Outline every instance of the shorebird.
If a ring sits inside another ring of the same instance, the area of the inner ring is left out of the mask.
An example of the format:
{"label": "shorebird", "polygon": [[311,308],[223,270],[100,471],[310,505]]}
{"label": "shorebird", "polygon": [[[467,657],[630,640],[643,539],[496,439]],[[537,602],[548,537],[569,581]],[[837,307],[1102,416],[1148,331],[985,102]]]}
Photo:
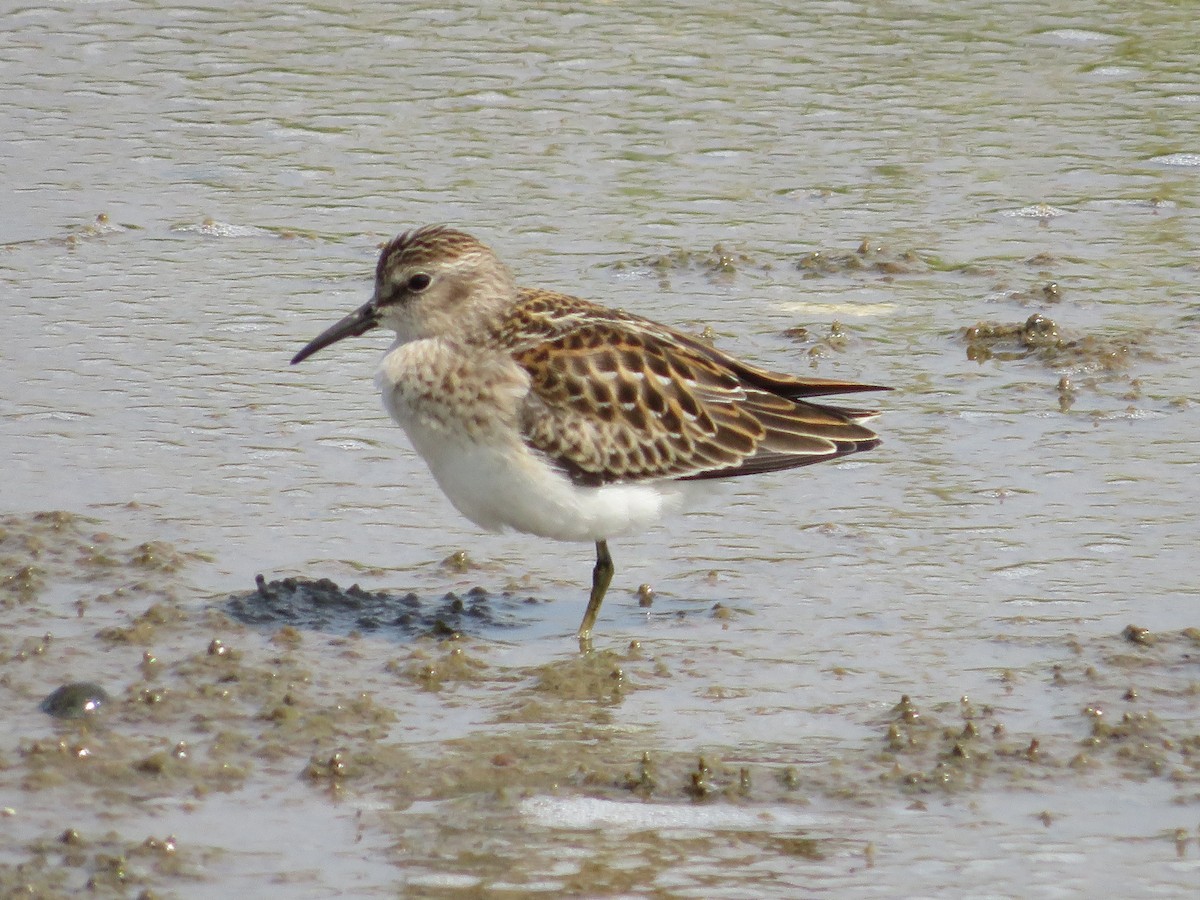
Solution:
{"label": "shorebird", "polygon": [[639,316],[551,290],[518,286],[510,270],[485,243],[447,226],[427,226],[398,235],[380,252],[372,299],[311,340],[291,361],[293,365],[342,339],[385,326],[397,335],[375,375],[385,408],[405,432],[450,501],[467,518],[488,531],[510,529],[557,540],[595,542],[596,557],[589,600],[578,633],[581,649],[590,648],[592,630],[614,571],[607,540],[641,532],[681,505],[686,489],[695,482],[769,472],[831,460],[878,446],[879,437],[862,423],[879,412],[814,402],[812,397],[889,389],[850,381],[782,375],[750,365],[680,331]]}

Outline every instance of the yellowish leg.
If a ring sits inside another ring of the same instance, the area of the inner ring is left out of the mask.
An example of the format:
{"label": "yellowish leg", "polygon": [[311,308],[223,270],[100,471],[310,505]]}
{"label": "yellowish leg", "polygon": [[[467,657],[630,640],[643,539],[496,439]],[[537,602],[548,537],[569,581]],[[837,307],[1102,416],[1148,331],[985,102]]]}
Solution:
{"label": "yellowish leg", "polygon": [[588,604],[578,634],[581,652],[586,652],[591,649],[591,634],[603,599],[614,575],[614,566],[605,540],[596,541],[596,562],[593,572],[593,582]]}

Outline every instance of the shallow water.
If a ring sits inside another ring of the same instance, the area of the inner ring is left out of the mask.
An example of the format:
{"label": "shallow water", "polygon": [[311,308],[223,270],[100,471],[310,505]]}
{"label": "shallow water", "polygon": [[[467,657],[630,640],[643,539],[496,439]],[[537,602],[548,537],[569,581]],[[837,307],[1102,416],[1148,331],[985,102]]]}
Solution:
{"label": "shallow water", "polygon": [[[0,40],[0,113],[6,123],[0,277],[6,301],[2,409],[5,629],[0,642],[7,883],[70,893],[91,879],[108,890],[213,897],[270,883],[273,894],[532,892],[726,897],[828,893],[840,896],[1162,895],[1194,890],[1200,875],[1196,692],[1196,439],[1200,122],[1192,15],[1186,5],[967,4],[865,9],[842,3],[778,5],[484,4],[463,11],[389,4],[232,11],[119,3],[22,6]],[[561,288],[697,331],[711,326],[720,346],[774,368],[885,383],[882,448],[845,463],[731,483],[693,513],[613,550],[617,571],[591,660],[572,652],[592,548],[480,533],[454,512],[381,410],[370,379],[385,336],[341,344],[292,369],[286,362],[310,337],[367,298],[378,243],[405,227],[448,220],[489,241],[526,281]],[[437,602],[480,584],[519,626],[479,625],[457,643],[361,629],[247,627],[227,616],[229,594],[251,594],[256,574],[332,579]],[[96,680],[116,699],[94,723],[51,721],[36,705],[58,685]],[[1054,321],[1059,337],[1040,343],[1019,327],[1036,313]],[[962,331],[983,321],[1011,327],[996,339],[967,340]],[[719,241],[734,264],[714,267],[709,251]],[[636,603],[640,583],[657,592],[648,611]],[[475,568],[440,564],[464,548]]]}

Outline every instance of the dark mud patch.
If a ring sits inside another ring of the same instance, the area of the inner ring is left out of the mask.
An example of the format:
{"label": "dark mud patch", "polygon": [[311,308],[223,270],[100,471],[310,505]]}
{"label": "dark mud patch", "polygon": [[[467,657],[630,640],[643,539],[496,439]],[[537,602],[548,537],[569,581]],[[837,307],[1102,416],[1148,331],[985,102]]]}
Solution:
{"label": "dark mud patch", "polygon": [[89,602],[119,600],[127,591],[146,589],[168,594],[176,583],[173,577],[192,563],[209,559],[204,554],[182,550],[165,541],[150,541],[137,544],[122,540],[100,527],[99,520],[63,511],[47,511],[30,514],[0,516],[0,606],[32,605],[39,601],[49,586],[78,588],[77,609],[81,615]]}
{"label": "dark mud patch", "polygon": [[[774,271],[777,262],[719,242],[708,250],[701,251],[682,249],[615,262],[607,266],[617,271],[639,273],[657,276],[663,289],[670,289],[672,275],[699,274],[715,284],[730,284],[740,275],[750,273],[760,275]],[[790,266],[808,278],[836,276],[875,276],[886,280],[901,275],[921,274],[946,267],[935,259],[914,249],[898,250],[865,238],[856,249],[847,251],[823,249],[806,252],[790,260]]]}
{"label": "dark mud patch", "polygon": [[664,290],[670,288],[670,276],[678,274],[698,274],[715,284],[727,284],[733,282],[739,274],[750,271],[761,273],[770,271],[772,266],[752,254],[717,242],[711,249],[701,251],[681,249],[610,263],[607,267],[619,272],[632,272],[655,276]]}
{"label": "dark mud patch", "polygon": [[236,594],[227,600],[226,609],[233,618],[248,625],[292,628],[340,634],[358,633],[446,638],[521,627],[526,623],[519,614],[540,601],[532,597],[519,597],[508,592],[493,594],[478,585],[462,594],[451,592],[430,601],[413,592],[366,591],[356,584],[344,589],[329,579],[285,578],[268,582],[259,574],[254,591]]}
{"label": "dark mud patch", "polygon": [[814,366],[820,361],[853,350],[861,350],[864,342],[853,329],[839,321],[835,320],[824,330],[803,326],[792,326],[780,332],[782,336],[803,348]]}
{"label": "dark mud patch", "polygon": [[853,251],[823,249],[806,252],[796,259],[794,266],[807,278],[838,276],[873,276],[889,280],[897,276],[921,274],[944,268],[938,261],[914,249],[896,249],[867,238]]}
{"label": "dark mud patch", "polygon": [[1059,375],[1055,388],[1061,412],[1066,412],[1073,406],[1082,389],[1100,393],[1116,385],[1119,401],[1132,402],[1142,399],[1142,381],[1128,374],[1129,368],[1136,363],[1160,361],[1160,357],[1154,347],[1157,338],[1151,331],[1144,330],[1123,334],[1078,334],[1038,312],[1023,321],[1006,323],[984,320],[960,330],[959,337],[965,347],[967,359],[982,364],[986,362],[1033,362]]}
{"label": "dark mud patch", "polygon": [[177,888],[189,882],[202,883],[201,874],[207,866],[218,862],[219,854],[214,852],[198,854],[178,849],[175,838],[150,836],[140,840],[126,840],[112,832],[85,834],[70,827],[58,835],[30,843],[30,860],[13,867],[1,884],[13,892],[5,895],[49,898],[75,896],[84,893],[93,896],[150,898],[160,896],[150,886],[170,883]]}
{"label": "dark mud patch", "polygon": [[1055,370],[1073,374],[1109,374],[1125,371],[1133,361],[1156,360],[1157,356],[1151,346],[1153,336],[1146,332],[1122,335],[1075,334],[1052,319],[1040,314],[1033,314],[1023,321],[1014,323],[982,321],[961,330],[960,337],[966,347],[967,359],[978,362],[989,361],[1033,360]]}
{"label": "dark mud patch", "polygon": [[998,284],[988,299],[997,302],[1012,302],[1022,306],[1050,306],[1060,303],[1064,300],[1065,291],[1058,281],[1050,280],[1043,280],[1023,288],[1012,288]]}

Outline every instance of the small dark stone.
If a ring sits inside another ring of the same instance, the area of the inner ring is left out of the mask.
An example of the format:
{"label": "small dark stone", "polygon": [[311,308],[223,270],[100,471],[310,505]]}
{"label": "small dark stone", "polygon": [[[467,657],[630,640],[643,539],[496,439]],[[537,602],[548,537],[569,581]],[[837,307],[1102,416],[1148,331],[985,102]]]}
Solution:
{"label": "small dark stone", "polygon": [[73,682],[58,688],[41,701],[39,708],[44,712],[57,718],[74,719],[95,715],[103,704],[108,703],[109,695],[98,685],[91,682]]}

